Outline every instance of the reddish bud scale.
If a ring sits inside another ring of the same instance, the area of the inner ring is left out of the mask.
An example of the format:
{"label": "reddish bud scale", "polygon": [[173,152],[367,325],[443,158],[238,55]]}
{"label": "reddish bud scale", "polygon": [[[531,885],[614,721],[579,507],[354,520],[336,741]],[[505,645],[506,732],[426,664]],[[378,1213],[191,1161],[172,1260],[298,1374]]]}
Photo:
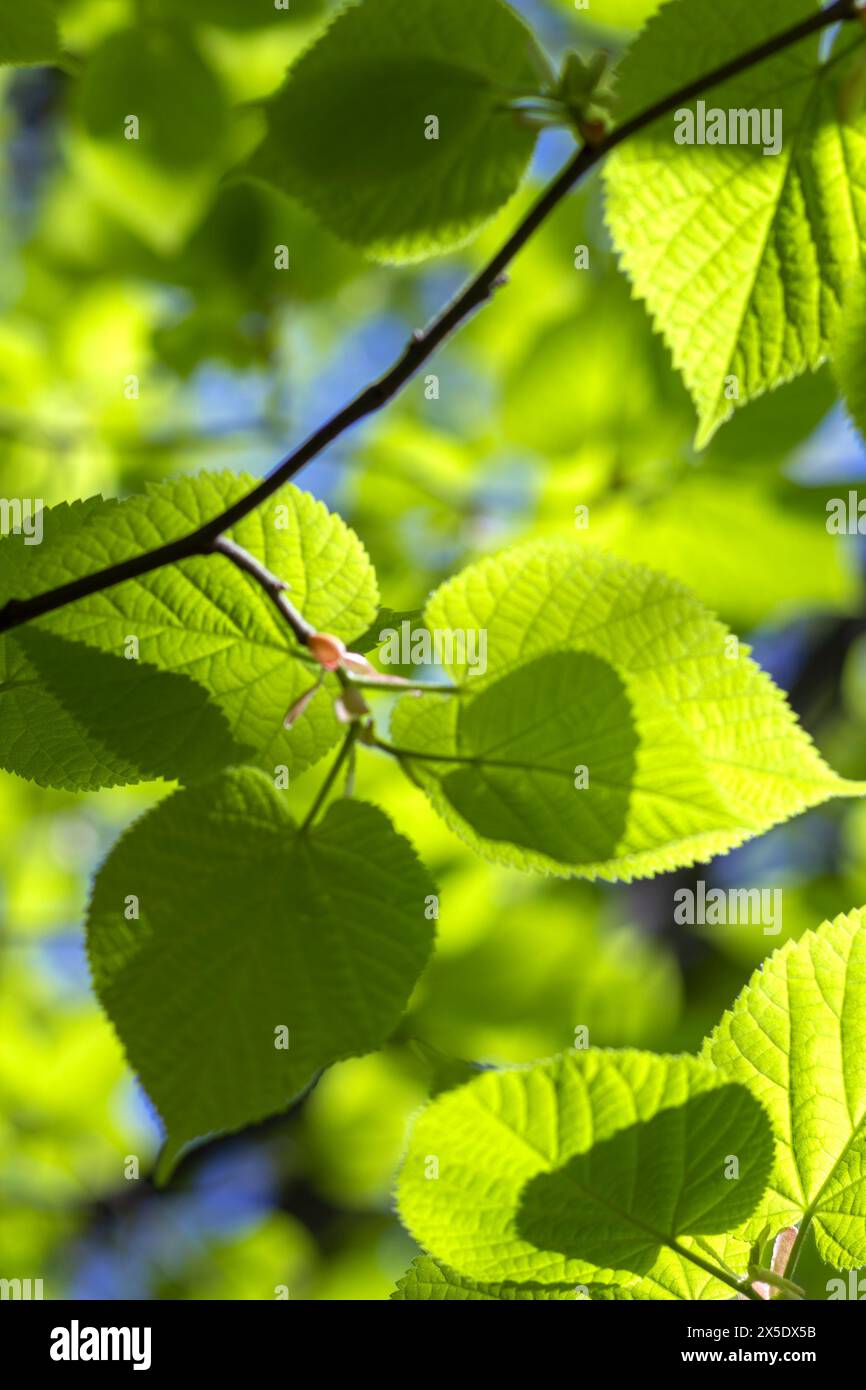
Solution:
{"label": "reddish bud scale", "polygon": [[321,633],[316,633],[309,639],[308,646],[313,657],[322,665],[325,670],[332,671],[336,670],[341,664],[346,652],[345,644],[338,637]]}

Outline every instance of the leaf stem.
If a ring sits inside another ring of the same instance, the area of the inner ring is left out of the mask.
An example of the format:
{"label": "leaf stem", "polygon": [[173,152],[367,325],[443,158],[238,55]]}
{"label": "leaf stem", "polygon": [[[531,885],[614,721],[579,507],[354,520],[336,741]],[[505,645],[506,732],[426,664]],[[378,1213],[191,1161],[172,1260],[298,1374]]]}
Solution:
{"label": "leaf stem", "polygon": [[505,272],[519,252],[588,171],[622,143],[701,94],[832,25],[863,17],[857,0],[835,0],[829,6],[674,91],[591,144],[586,142],[566,163],[498,251],[426,328],[415,332],[401,355],[381,377],[371,383],[283,458],[252,490],[190,534],[27,599],[10,598],[0,611],[0,634],[70,603],[192,556],[226,550],[214,544],[226,531],[268,499],[320,453],[358,423],[377,412],[401,392],[439,348],[505,283]]}
{"label": "leaf stem", "polygon": [[812,1213],[806,1213],[799,1225],[796,1237],[790,1251],[783,1273],[788,1279],[793,1279],[803,1248],[812,1224]]}
{"label": "leaf stem", "polygon": [[322,785],[300,829],[300,834],[307,834],[333,785],[337,778],[342,767],[352,752],[360,731],[360,726],[354,722],[349,729],[339,752]]}
{"label": "leaf stem", "polygon": [[228,537],[216,536],[208,546],[211,552],[223,555],[242,571],[248,574],[264,591],[288,623],[299,643],[305,647],[316,630],[300,613],[289,600],[286,593],[288,585],[269,570],[251,554]]}
{"label": "leaf stem", "polygon": [[397,747],[375,736],[371,741],[371,745],[402,762],[413,760],[452,764],[460,764],[477,766],[482,763],[489,766],[515,767],[515,764],[506,760],[487,760],[477,756],[468,756],[456,754],[450,754],[430,753]]}

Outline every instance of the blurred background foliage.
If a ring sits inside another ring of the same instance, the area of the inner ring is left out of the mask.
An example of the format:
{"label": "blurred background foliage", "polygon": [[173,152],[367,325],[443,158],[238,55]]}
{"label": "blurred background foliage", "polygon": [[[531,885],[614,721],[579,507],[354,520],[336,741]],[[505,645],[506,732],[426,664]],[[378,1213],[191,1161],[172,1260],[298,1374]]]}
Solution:
{"label": "blurred background foliage", "polygon": [[[596,1045],[693,1049],[768,950],[835,913],[866,902],[866,808],[841,804],[814,812],[702,870],[614,888],[530,878],[477,861],[390,764],[365,758],[358,786],[390,811],[434,869],[448,902],[437,954],[398,1033],[384,1053],[336,1065],[293,1113],[243,1136],[212,1143],[182,1167],[168,1191],[156,1194],[148,1180],[160,1130],[90,992],[80,930],[89,877],[119,830],[167,790],[161,785],[77,797],[38,789],[9,775],[0,780],[0,1275],[44,1278],[47,1297],[384,1299],[414,1252],[391,1211],[391,1189],[410,1116],[458,1068],[528,1061],[570,1047],[582,1026]],[[62,65],[1,70],[0,495],[61,499],[136,491],[146,480],[225,466],[260,472],[380,369],[495,245],[570,147],[561,133],[542,137],[529,186],[468,251],[404,271],[369,264],[314,223],[298,205],[232,173],[262,135],[258,107],[327,18],[328,0],[293,0],[288,14],[254,0],[59,0]],[[378,568],[384,603],[401,615],[420,611],[430,588],[476,555],[532,535],[559,534],[667,569],[733,626],[782,685],[824,753],[842,774],[866,777],[866,635],[861,541],[827,535],[825,502],[863,481],[866,460],[823,371],[750,406],[696,457],[693,414],[684,390],[613,262],[596,178],[559,210],[517,262],[511,283],[382,418],[342,441],[301,479],[356,527]],[[567,0],[514,0],[556,57],[565,47],[621,49],[656,0],[595,0],[583,11]],[[773,939],[756,927],[677,927],[673,891],[703,876],[709,884],[784,888],[784,925]],[[147,148],[106,137],[128,110],[148,115]],[[310,799],[320,773],[299,778],[297,797]],[[826,1277],[814,1259],[807,1277],[819,1297]],[[278,245],[290,248],[289,269],[274,268]],[[588,247],[589,269],[575,269],[577,248]]]}

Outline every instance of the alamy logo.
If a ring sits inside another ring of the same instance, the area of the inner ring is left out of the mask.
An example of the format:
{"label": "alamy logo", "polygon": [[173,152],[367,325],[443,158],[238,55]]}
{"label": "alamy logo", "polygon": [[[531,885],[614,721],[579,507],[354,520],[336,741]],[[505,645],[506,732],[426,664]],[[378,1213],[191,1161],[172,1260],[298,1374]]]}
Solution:
{"label": "alamy logo", "polygon": [[39,545],[43,538],[43,499],[17,498],[0,498],[0,535],[23,534],[25,545]]}
{"label": "alamy logo", "polygon": [[378,636],[383,645],[379,650],[378,655],[383,665],[466,666],[470,676],[484,675],[487,668],[487,632],[483,629],[460,629],[430,630],[419,628],[413,631],[410,621],[404,619],[399,630],[391,628],[385,629]]}
{"label": "alamy logo", "polygon": [[151,1328],[80,1326],[78,1319],[73,1319],[69,1327],[58,1326],[51,1331],[50,1358],[56,1361],[132,1361],[134,1370],[148,1370],[151,1365]]}
{"label": "alamy logo", "polygon": [[783,109],[708,108],[706,101],[700,100],[696,104],[696,109],[682,108],[675,112],[675,124],[674,141],[680,145],[740,145],[761,146],[764,156],[775,156],[781,152],[783,137]]}
{"label": "alamy logo", "polygon": [[861,1277],[861,1270],[850,1270],[847,1276],[847,1283],[843,1277],[832,1278],[827,1281],[826,1288],[828,1301],[841,1300],[866,1301],[866,1278]]}
{"label": "alamy logo", "polygon": [[706,883],[700,879],[694,889],[683,888],[674,892],[674,921],[680,925],[762,925],[764,935],[772,936],[780,932],[782,924],[782,889],[707,889]]}
{"label": "alamy logo", "polygon": [[43,1279],[17,1278],[9,1279],[0,1277],[0,1300],[40,1300],[44,1299],[43,1286]]}
{"label": "alamy logo", "polygon": [[861,499],[856,490],[848,490],[847,498],[831,498],[826,504],[827,517],[826,526],[828,533],[839,535],[866,535],[866,499]]}

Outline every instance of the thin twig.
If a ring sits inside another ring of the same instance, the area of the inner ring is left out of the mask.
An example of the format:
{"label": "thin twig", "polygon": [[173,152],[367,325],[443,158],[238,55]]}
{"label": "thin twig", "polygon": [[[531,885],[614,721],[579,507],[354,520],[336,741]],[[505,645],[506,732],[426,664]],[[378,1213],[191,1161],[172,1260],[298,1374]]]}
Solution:
{"label": "thin twig", "polygon": [[269,570],[247,551],[225,536],[218,536],[211,543],[210,551],[224,555],[237,567],[251,576],[262,588],[288,623],[299,643],[306,646],[316,630],[300,613],[289,600],[286,593],[287,584]]}
{"label": "thin twig", "polygon": [[349,726],[348,732],[339,752],[314,801],[300,829],[300,834],[306,834],[311,827],[317,815],[340,771],[353,749],[361,728],[356,722]]}
{"label": "thin twig", "polygon": [[360,421],[380,410],[408,384],[439,347],[494,294],[512,260],[586,173],[623,142],[710,89],[836,23],[862,16],[856,0],[836,0],[828,7],[689,83],[642,111],[596,142],[584,145],[561,170],[493,258],[434,319],[426,329],[416,332],[399,358],[385,374],[371,384],[278,463],[259,484],[216,517],[184,537],[27,599],[10,599],[0,611],[0,633],[54,611],[70,603],[194,555],[212,553],[214,540],[270,497],[321,452]]}

